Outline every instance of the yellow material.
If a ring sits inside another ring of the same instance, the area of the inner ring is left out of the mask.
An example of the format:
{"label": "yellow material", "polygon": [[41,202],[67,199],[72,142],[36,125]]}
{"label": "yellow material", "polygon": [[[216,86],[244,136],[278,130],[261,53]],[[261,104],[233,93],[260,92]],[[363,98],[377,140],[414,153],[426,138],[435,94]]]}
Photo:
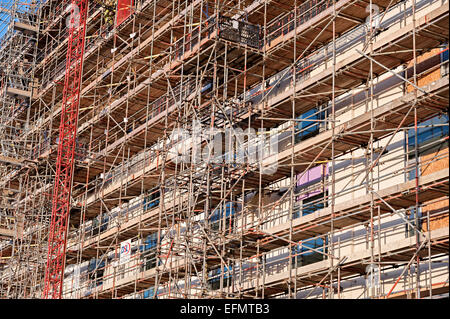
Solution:
{"label": "yellow material", "polygon": [[117,6],[117,0],[95,0],[95,2],[101,5],[104,9],[103,15],[104,21],[106,25],[110,25],[114,24],[114,20]]}

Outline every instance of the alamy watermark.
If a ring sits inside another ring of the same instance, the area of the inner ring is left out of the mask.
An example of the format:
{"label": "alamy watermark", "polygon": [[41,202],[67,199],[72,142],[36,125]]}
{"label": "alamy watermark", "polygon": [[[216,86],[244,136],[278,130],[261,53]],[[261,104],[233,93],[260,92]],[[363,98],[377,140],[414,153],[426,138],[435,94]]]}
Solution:
{"label": "alamy watermark", "polygon": [[[191,163],[196,165],[207,164],[229,164],[234,167],[249,165],[258,167],[262,174],[274,174],[277,170],[278,166],[279,146],[281,142],[281,135],[279,129],[273,129],[272,130],[247,128],[245,131],[240,128],[226,128],[222,129],[210,127],[206,127],[197,121],[193,121],[191,128],[187,129],[179,128],[174,130],[171,134],[169,141],[170,146],[168,155],[170,160],[176,163]],[[65,10],[67,28],[79,28],[80,24],[80,8],[75,4],[69,4]],[[380,8],[375,4],[368,4],[365,10],[369,14],[365,19],[367,26],[376,29],[380,26]],[[286,141],[286,134],[282,140]]]}
{"label": "alamy watermark", "polygon": [[369,27],[371,25],[373,29],[375,29],[379,28],[380,24],[380,11],[379,7],[375,4],[370,4],[366,6],[365,11],[370,14],[366,17],[366,23]]}
{"label": "alamy watermark", "polygon": [[80,24],[80,11],[79,7],[75,4],[70,4],[66,7],[65,12],[66,14],[70,14],[66,17],[66,27],[69,29],[75,28],[79,28]]}
{"label": "alamy watermark", "polygon": [[246,165],[257,166],[261,173],[270,175],[275,173],[278,167],[279,141],[280,134],[278,130],[272,129],[272,130],[248,128],[244,130],[241,128],[224,128],[206,127],[197,121],[193,121],[191,128],[187,129],[179,128],[173,130],[170,136],[169,141],[168,159],[175,163],[182,163],[199,165],[206,164],[229,164],[233,167],[246,166]]}

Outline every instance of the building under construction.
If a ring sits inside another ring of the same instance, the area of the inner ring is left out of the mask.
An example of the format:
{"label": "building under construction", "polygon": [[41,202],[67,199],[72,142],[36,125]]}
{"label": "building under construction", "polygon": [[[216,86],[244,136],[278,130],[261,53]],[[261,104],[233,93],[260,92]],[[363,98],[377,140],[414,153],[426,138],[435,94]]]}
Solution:
{"label": "building under construction", "polygon": [[367,298],[440,298],[449,293],[449,64],[448,60],[449,0],[89,0],[13,0],[0,2],[0,298],[85,298],[154,299],[189,298],[309,298],[322,299]]}

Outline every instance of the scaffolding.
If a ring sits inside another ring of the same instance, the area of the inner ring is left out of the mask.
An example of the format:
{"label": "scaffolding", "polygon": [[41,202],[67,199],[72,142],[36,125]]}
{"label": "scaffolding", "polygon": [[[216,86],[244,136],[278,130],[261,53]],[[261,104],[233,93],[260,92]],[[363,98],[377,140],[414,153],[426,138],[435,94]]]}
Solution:
{"label": "scaffolding", "polygon": [[[433,298],[448,294],[448,205],[449,201],[448,164],[448,0],[196,0],[188,1],[119,0],[115,1],[89,1],[85,30],[82,76],[74,149],[69,220],[63,231],[64,256],[62,298],[332,298]],[[52,213],[52,202],[58,195],[58,153],[66,151],[60,129],[61,113],[68,105],[64,94],[70,61],[65,61],[71,46],[71,14],[77,1],[46,1],[8,1],[1,7],[0,74],[0,297],[5,298],[39,298],[43,297]]]}

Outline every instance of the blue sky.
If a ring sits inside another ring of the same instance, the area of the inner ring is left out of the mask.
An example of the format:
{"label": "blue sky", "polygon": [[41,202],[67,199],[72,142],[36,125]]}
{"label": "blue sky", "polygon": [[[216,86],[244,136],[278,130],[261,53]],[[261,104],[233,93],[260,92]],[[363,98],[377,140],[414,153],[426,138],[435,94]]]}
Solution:
{"label": "blue sky", "polygon": [[[9,15],[6,13],[2,11],[1,13],[0,11],[0,39],[2,38],[7,29],[7,27],[9,20]],[[0,7],[3,8],[1,9],[10,7],[10,6],[12,2],[11,0],[0,0]]]}
{"label": "blue sky", "polygon": [[[0,12],[0,40],[4,34],[7,30],[7,26],[9,22],[9,16],[7,12]],[[13,0],[0,0],[0,7],[3,8],[10,8],[15,1]],[[30,3],[32,1],[30,0],[20,0],[19,3],[24,4]]]}

